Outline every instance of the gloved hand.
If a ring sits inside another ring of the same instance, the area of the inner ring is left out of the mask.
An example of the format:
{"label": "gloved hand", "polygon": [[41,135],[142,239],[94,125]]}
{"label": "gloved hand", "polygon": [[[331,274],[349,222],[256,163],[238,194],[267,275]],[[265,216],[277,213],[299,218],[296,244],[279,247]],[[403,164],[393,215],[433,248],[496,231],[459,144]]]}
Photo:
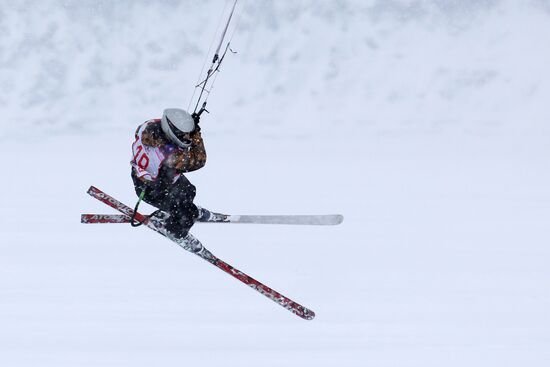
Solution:
{"label": "gloved hand", "polygon": [[193,132],[200,132],[201,130],[200,125],[199,127],[200,118],[200,114],[196,113],[194,113],[191,115],[194,121],[195,125]]}

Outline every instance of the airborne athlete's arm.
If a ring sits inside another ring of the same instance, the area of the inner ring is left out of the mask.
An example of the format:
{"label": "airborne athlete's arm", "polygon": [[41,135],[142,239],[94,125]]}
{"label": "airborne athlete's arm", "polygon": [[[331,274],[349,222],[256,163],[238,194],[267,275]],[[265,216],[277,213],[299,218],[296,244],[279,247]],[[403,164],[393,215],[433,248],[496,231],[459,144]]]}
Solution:
{"label": "airborne athlete's arm", "polygon": [[195,171],[201,168],[205,165],[207,157],[203,140],[200,131],[197,131],[193,133],[192,132],[191,137],[192,143],[190,147],[187,151],[179,151],[174,154],[174,167],[177,171],[182,173]]}
{"label": "airborne athlete's arm", "polygon": [[160,147],[166,144],[166,140],[159,125],[148,124],[144,130],[141,136],[142,144],[152,147]]}

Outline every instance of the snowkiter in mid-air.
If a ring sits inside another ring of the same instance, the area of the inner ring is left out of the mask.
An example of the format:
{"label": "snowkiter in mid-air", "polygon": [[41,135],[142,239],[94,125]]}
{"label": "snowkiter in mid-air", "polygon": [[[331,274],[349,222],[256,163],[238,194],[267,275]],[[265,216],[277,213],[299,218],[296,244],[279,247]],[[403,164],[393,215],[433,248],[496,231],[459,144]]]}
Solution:
{"label": "snowkiter in mid-air", "polygon": [[156,207],[162,211],[170,214],[165,223],[165,228],[169,236],[178,239],[184,239],[200,212],[193,202],[197,190],[183,174],[202,168],[206,162],[206,152],[200,131],[198,114],[191,114],[181,109],[169,108],[164,111],[161,119],[148,120],[137,128],[134,142],[132,146],[133,158],[131,162],[132,168],[132,177],[136,192],[146,202]]}

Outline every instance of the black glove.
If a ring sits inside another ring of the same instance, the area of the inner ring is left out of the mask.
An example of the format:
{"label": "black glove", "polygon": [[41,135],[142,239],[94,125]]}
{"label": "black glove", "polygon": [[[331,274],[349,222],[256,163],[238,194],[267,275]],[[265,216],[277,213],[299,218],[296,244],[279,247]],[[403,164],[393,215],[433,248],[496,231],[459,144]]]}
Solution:
{"label": "black glove", "polygon": [[200,132],[201,130],[200,125],[199,127],[200,118],[200,114],[196,113],[194,113],[191,115],[195,124],[195,126],[193,132]]}

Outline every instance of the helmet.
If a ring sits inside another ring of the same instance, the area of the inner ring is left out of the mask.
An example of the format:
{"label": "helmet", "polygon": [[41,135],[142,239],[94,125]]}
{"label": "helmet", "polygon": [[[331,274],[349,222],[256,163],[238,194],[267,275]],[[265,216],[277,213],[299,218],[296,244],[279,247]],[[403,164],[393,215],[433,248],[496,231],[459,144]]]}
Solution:
{"label": "helmet", "polygon": [[187,148],[192,144],[188,134],[194,131],[195,127],[195,123],[191,115],[183,109],[173,108],[168,108],[163,111],[161,122],[161,129],[169,139],[177,145],[183,148]]}

